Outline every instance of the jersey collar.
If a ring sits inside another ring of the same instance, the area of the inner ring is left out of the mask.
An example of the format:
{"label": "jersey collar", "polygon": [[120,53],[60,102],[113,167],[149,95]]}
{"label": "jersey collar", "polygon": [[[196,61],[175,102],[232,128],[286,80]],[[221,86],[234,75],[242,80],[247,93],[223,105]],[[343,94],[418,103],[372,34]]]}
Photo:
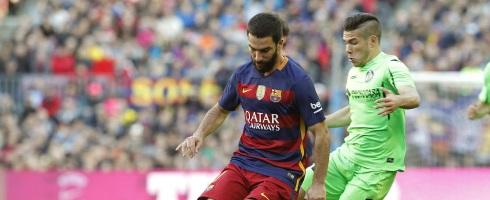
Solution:
{"label": "jersey collar", "polygon": [[284,62],[279,65],[281,66],[277,66],[271,73],[266,76],[258,71],[255,67],[253,62],[254,61],[250,62],[253,72],[253,77],[258,78],[264,78],[269,77],[276,73],[283,71],[287,66],[290,61],[290,60],[289,56],[284,56]]}
{"label": "jersey collar", "polygon": [[367,70],[369,69],[377,63],[378,63],[378,61],[382,60],[382,59],[386,54],[384,52],[380,51],[380,53],[368,62],[362,67],[359,69],[363,70]]}

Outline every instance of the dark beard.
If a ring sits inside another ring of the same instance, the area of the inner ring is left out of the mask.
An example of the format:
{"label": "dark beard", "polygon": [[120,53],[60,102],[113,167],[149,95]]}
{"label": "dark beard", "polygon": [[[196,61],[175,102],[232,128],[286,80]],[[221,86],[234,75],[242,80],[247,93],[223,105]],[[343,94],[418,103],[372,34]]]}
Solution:
{"label": "dark beard", "polygon": [[[263,74],[267,72],[270,72],[273,68],[275,64],[278,54],[276,49],[271,59],[267,61],[265,61],[258,63],[252,58],[252,59],[254,63],[256,70]],[[259,63],[260,65],[260,66],[258,65]]]}

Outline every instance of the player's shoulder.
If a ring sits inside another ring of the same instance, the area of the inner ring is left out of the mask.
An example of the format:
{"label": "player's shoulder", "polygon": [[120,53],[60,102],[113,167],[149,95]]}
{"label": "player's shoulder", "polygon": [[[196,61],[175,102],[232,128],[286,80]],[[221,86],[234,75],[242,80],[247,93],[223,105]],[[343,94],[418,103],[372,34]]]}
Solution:
{"label": "player's shoulder", "polygon": [[251,61],[249,61],[239,66],[235,71],[236,74],[240,74],[249,73],[251,68],[253,67],[253,62]]}
{"label": "player's shoulder", "polygon": [[253,62],[251,61],[249,61],[239,66],[234,72],[232,76],[234,76],[235,79],[240,79],[249,77],[254,75],[254,72],[251,70],[254,70]]}
{"label": "player's shoulder", "polygon": [[285,72],[288,77],[288,78],[292,79],[292,81],[300,80],[304,80],[305,78],[309,78],[309,77],[303,67],[295,60],[290,57],[288,57],[289,62],[288,60],[286,71],[285,69]]}
{"label": "player's shoulder", "polygon": [[484,70],[486,73],[490,73],[490,62],[488,62],[485,67]]}
{"label": "player's shoulder", "polygon": [[397,56],[389,54],[385,54],[385,56],[383,58],[383,63],[390,69],[398,69],[402,68],[403,69],[407,68],[407,67]]}
{"label": "player's shoulder", "polygon": [[483,70],[484,80],[486,84],[490,83],[490,62],[488,62]]}
{"label": "player's shoulder", "polygon": [[394,63],[404,63],[395,55],[384,53],[383,54],[383,62]]}

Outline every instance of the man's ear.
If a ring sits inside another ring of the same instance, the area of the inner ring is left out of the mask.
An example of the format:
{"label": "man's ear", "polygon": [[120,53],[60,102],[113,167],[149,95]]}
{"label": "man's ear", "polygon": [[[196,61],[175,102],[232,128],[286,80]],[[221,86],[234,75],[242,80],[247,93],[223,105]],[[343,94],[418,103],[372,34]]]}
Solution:
{"label": "man's ear", "polygon": [[369,47],[373,47],[378,43],[378,39],[377,36],[374,35],[370,35],[368,39]]}
{"label": "man's ear", "polygon": [[284,42],[285,42],[284,38],[281,38],[278,42],[277,44],[278,48],[282,48],[284,46]]}

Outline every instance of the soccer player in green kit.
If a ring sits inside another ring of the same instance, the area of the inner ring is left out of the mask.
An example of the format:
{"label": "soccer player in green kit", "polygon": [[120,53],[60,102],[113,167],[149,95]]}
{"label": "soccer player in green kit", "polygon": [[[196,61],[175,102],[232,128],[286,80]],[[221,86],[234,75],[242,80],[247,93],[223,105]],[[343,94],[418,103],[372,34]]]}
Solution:
{"label": "soccer player in green kit", "polygon": [[484,70],[484,85],[480,93],[478,100],[469,106],[467,115],[470,120],[472,120],[479,119],[488,114],[490,114],[490,61],[486,66]]}
{"label": "soccer player in green kit", "polygon": [[[343,36],[347,55],[353,65],[348,74],[346,88],[346,93],[349,101],[349,105],[331,114],[326,116],[325,124],[330,128],[337,127],[348,127],[348,135],[345,139],[345,143],[331,153],[325,185],[328,200],[374,200],[383,199],[388,192],[394,180],[396,173],[405,169],[404,161],[406,152],[405,137],[405,123],[404,110],[418,107],[420,99],[417,91],[408,69],[396,56],[386,54],[380,50],[381,27],[380,22],[376,16],[366,13],[356,13],[345,20]],[[305,199],[305,193],[312,183],[314,165],[309,167],[299,195],[299,199]]]}

